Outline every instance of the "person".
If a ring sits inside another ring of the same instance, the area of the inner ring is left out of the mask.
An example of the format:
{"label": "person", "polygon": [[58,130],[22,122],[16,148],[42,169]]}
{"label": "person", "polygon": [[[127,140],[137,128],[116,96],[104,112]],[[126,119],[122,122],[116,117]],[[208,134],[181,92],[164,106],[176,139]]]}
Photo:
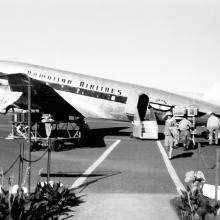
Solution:
{"label": "person", "polygon": [[183,118],[179,123],[178,130],[179,128],[180,134],[180,141],[182,141],[184,149],[185,150],[189,149],[189,147],[191,140],[191,133],[190,131],[193,127],[192,123],[187,119],[187,115],[185,113],[183,117]]}
{"label": "person", "polygon": [[23,127],[25,126],[21,123],[19,123],[16,127],[16,131],[18,135],[26,139],[27,137],[27,130],[28,126]]}
{"label": "person", "polygon": [[54,120],[52,119],[50,114],[46,114],[42,116],[42,119],[43,117],[42,122],[45,123],[45,129],[47,138],[49,139],[50,135],[51,135],[52,127],[52,122],[54,122]]}
{"label": "person", "polygon": [[170,139],[169,153],[168,155],[169,159],[172,159],[172,154],[174,147],[176,147],[178,143],[179,138],[179,134],[177,124],[175,118],[171,118],[171,123],[169,129],[171,137],[170,136],[171,141]]}
{"label": "person", "polygon": [[217,117],[216,117],[214,113],[211,113],[210,116],[207,121],[207,128],[209,132],[209,143],[210,145],[213,144],[213,135],[214,137],[216,146],[218,143],[218,134],[220,126],[220,119]]}
{"label": "person", "polygon": [[174,134],[174,129],[172,131],[171,128],[173,128],[176,126],[176,122],[175,118],[172,118],[172,114],[171,112],[167,112],[165,117],[167,117],[166,121],[165,122],[164,132],[165,138],[165,144],[164,142],[165,147],[169,152],[168,156],[169,154],[169,159],[171,159],[172,155],[173,148],[174,144],[174,141],[176,136]]}

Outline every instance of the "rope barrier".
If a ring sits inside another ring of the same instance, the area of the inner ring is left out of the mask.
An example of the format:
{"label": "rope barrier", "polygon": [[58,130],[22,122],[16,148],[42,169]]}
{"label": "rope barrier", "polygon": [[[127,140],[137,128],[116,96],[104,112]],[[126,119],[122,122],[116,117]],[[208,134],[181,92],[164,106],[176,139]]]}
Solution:
{"label": "rope barrier", "polygon": [[24,158],[20,158],[26,162],[34,163],[40,161],[45,155],[48,151],[48,149],[46,149],[43,153],[38,159],[34,160],[29,160],[23,157]]}
{"label": "rope barrier", "polygon": [[202,160],[206,169],[214,169],[216,166],[216,164],[215,164],[211,166],[209,166],[205,160],[204,155],[201,154],[200,157]]}
{"label": "rope barrier", "polygon": [[214,169],[216,166],[216,164],[214,164],[211,166],[209,166],[205,159],[204,155],[202,154],[200,144],[198,146],[198,152],[199,156],[201,159],[206,169]]}
{"label": "rope barrier", "polygon": [[48,151],[48,149],[46,149],[40,157],[35,160],[31,160],[31,161],[23,157],[19,154],[17,157],[8,169],[0,174],[0,176],[5,176],[15,165],[19,159],[22,161],[33,163],[40,161],[46,154]]}
{"label": "rope barrier", "polygon": [[19,159],[21,158],[19,154],[17,157],[10,167],[4,172],[3,171],[3,175],[6,175],[14,166],[18,160]]}

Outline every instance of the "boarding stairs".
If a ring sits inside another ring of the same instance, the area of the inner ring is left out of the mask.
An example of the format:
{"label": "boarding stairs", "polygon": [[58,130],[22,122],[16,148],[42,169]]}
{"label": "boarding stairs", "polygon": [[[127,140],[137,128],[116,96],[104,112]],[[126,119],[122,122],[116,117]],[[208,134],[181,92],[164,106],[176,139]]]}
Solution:
{"label": "boarding stairs", "polygon": [[134,117],[133,125],[133,129],[132,136],[141,139],[158,139],[158,126],[154,111],[151,107],[150,109],[147,110],[146,118],[145,116],[144,120],[140,120],[139,116],[138,118],[138,112],[136,116],[137,117]]}

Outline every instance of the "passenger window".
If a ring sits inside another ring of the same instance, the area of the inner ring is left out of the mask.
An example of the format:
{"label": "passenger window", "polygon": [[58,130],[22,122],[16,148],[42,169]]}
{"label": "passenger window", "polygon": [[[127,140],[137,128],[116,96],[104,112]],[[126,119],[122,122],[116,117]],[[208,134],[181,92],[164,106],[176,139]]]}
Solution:
{"label": "passenger window", "polygon": [[115,96],[113,94],[111,97],[112,102],[113,101],[115,101]]}

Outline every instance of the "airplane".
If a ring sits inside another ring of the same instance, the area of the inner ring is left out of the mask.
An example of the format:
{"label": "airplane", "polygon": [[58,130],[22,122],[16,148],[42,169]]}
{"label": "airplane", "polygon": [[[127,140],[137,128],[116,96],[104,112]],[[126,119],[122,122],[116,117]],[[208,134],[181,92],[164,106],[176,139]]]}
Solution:
{"label": "airplane", "polygon": [[149,108],[154,110],[158,122],[162,122],[164,114],[177,106],[181,106],[188,107],[193,105],[198,107],[198,117],[196,117],[196,122],[202,121],[203,124],[211,112],[220,113],[220,105],[213,104],[202,100],[173,93],[159,89],[122,82],[66,71],[26,63],[10,61],[0,61],[0,110],[6,113],[9,109],[14,107],[22,109],[28,109],[28,86],[30,81],[31,91],[31,108],[36,109],[45,114],[52,114],[55,119],[66,120],[71,116],[77,117],[83,120],[86,118],[92,118],[107,119],[123,121],[133,121],[138,111],[139,120],[143,121]]}
{"label": "airplane", "polygon": [[218,81],[213,84],[215,85],[213,85],[207,89],[203,95],[202,99],[205,101],[210,102],[208,103],[213,103],[217,105],[220,105],[220,99],[219,95],[220,85],[220,81]]}

